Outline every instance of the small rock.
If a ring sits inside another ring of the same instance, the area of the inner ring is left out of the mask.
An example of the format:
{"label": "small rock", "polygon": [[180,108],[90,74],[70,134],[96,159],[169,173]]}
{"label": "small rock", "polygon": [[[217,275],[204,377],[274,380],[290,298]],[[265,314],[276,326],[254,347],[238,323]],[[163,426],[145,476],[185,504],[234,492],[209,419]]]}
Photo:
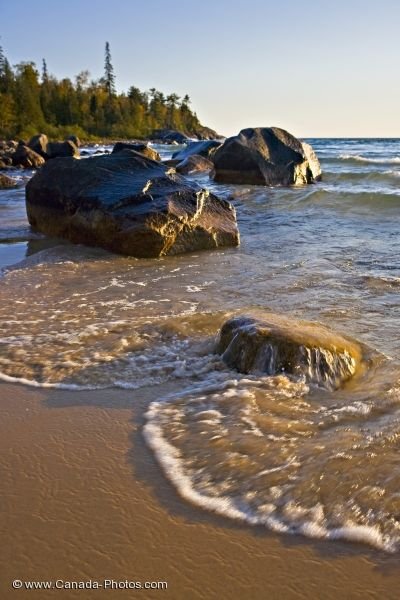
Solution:
{"label": "small rock", "polygon": [[157,161],[161,160],[160,154],[146,144],[140,143],[131,143],[117,142],[113,148],[112,153],[116,153],[126,149],[135,151],[153,160]]}
{"label": "small rock", "polygon": [[70,141],[78,148],[80,148],[81,144],[81,142],[79,138],[75,135],[71,135],[67,137],[66,141]]}
{"label": "small rock", "polygon": [[44,158],[46,159],[47,155],[48,137],[44,134],[39,134],[32,137],[28,143],[28,147]]}
{"label": "small rock", "polygon": [[222,146],[222,142],[214,140],[207,140],[209,141],[192,142],[187,145],[187,147],[177,152],[172,155],[172,159],[184,160],[188,157],[192,155],[198,155],[210,159],[217,149]]}
{"label": "small rock", "polygon": [[150,139],[160,141],[158,142],[163,143],[170,144],[176,142],[177,144],[181,144],[188,143],[192,140],[185,134],[179,131],[168,129],[159,129],[154,131],[150,137]]}
{"label": "small rock", "polygon": [[27,146],[22,142],[20,142],[17,147],[11,158],[14,166],[21,166],[25,168],[38,168],[42,166],[45,162],[44,158]]}
{"label": "small rock", "polygon": [[274,375],[283,373],[304,378],[307,382],[317,384],[330,389],[337,388],[353,376],[360,367],[363,360],[363,349],[360,345],[333,332],[323,325],[291,319],[284,316],[268,313],[235,316],[222,325],[217,349],[226,364],[242,373],[263,373],[269,375]]}
{"label": "small rock", "polygon": [[68,140],[63,142],[50,142],[47,147],[47,155],[49,159],[60,157],[70,157],[79,158],[80,156],[79,149],[72,141]]}
{"label": "small rock", "polygon": [[4,155],[0,155],[0,169],[5,169],[10,167],[14,164],[13,163],[11,156]]}
{"label": "small rock", "polygon": [[0,189],[5,189],[12,188],[17,186],[17,182],[13,179],[3,174],[0,174]]}
{"label": "small rock", "polygon": [[213,170],[213,163],[205,157],[198,155],[191,155],[179,163],[175,167],[176,171],[184,175],[199,172],[205,172]]}

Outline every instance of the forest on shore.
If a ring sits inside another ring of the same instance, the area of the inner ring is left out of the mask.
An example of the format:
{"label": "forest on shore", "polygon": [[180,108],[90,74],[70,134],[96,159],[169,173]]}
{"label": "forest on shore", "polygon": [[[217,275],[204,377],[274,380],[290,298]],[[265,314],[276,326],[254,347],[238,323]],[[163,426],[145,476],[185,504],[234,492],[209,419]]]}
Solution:
{"label": "forest on shore", "polygon": [[98,80],[91,79],[89,71],[85,70],[80,72],[73,81],[68,78],[58,79],[49,73],[44,58],[40,73],[34,62],[22,62],[12,67],[0,45],[0,138],[19,138],[26,139],[37,133],[42,132],[55,139],[72,134],[84,139],[109,138],[145,138],[155,130],[165,128],[178,130],[190,136],[201,134],[203,128],[194,112],[190,109],[190,99],[187,94],[181,99],[175,92],[166,96],[155,88],[143,92],[135,86],[130,87],[127,93],[117,93],[109,43],[106,41],[105,50],[104,75]]}

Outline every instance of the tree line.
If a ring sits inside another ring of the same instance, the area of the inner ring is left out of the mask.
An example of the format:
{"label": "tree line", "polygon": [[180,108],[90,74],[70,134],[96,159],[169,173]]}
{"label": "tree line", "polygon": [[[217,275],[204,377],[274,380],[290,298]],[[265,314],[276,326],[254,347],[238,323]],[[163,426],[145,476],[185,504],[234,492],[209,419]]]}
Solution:
{"label": "tree line", "polygon": [[71,133],[85,139],[105,138],[144,138],[156,129],[167,128],[179,130],[191,136],[203,129],[196,115],[190,108],[190,99],[187,94],[181,99],[175,92],[166,96],[155,88],[143,92],[135,86],[130,87],[127,93],[117,93],[109,43],[105,47],[104,75],[98,80],[91,79],[89,71],[85,70],[80,72],[73,81],[68,78],[58,79],[49,73],[44,58],[40,74],[34,62],[22,62],[12,67],[0,45],[0,138],[27,138],[39,132],[45,133],[51,138],[63,138]]}

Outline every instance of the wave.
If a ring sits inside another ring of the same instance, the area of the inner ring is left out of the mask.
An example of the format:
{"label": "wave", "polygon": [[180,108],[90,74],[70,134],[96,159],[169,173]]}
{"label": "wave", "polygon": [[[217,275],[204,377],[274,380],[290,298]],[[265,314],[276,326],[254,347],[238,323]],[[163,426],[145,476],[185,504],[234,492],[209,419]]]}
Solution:
{"label": "wave", "polygon": [[[0,381],[7,383],[16,383],[36,388],[84,391],[114,388],[135,390],[145,387],[152,387],[174,382],[191,381],[191,390],[196,392],[198,382],[209,381],[210,389],[226,377],[228,370],[215,350],[214,325],[210,336],[208,324],[198,324],[199,332],[193,335],[193,329],[203,316],[196,312],[197,304],[191,304],[177,316],[161,315],[154,317],[157,326],[149,325],[149,318],[142,326],[132,330],[131,320],[97,323],[65,331],[66,321],[60,323],[59,331],[43,332],[43,319],[25,319],[24,324],[28,329],[27,333],[13,334],[14,328],[20,329],[21,322],[16,319],[7,321],[11,331],[9,335],[0,336],[0,345],[2,352],[0,359]],[[106,339],[116,333],[116,339],[111,343]],[[108,307],[121,301],[106,302]],[[33,327],[38,327],[42,333],[33,332]],[[222,316],[217,313],[214,319],[221,320]],[[187,337],[188,329],[192,331],[192,337]],[[54,351],[55,347],[59,349],[58,353]]]}
{"label": "wave", "polygon": [[341,154],[343,155],[339,155],[339,159],[342,160],[366,163],[375,164],[400,164],[400,157],[385,157],[379,158],[367,157],[360,155]]}
{"label": "wave", "polygon": [[366,184],[369,186],[375,184],[393,184],[398,185],[398,179],[400,176],[400,170],[390,170],[380,171],[367,169],[363,170],[351,170],[342,169],[340,170],[336,169],[334,170],[324,169],[324,176],[323,180],[324,184],[329,183],[346,183],[346,182]]}
{"label": "wave", "polygon": [[68,384],[59,382],[55,383],[44,381],[46,382],[41,382],[34,380],[28,379],[24,377],[16,377],[10,376],[4,373],[0,372],[0,381],[3,381],[5,383],[15,383],[24,385],[30,387],[46,389],[56,389],[74,391],[90,391],[94,390],[105,389],[110,386],[86,385],[81,385],[70,383]]}
{"label": "wave", "polygon": [[397,215],[400,204],[400,189],[369,189],[365,187],[357,186],[341,188],[335,188],[332,184],[324,188],[320,187],[310,190],[307,194],[302,196],[298,201],[302,204],[312,204],[317,203],[323,208],[337,209],[339,211],[366,211],[375,214],[377,210],[395,210]]}
{"label": "wave", "polygon": [[[353,524],[329,529],[320,522],[323,517],[323,511],[321,505],[316,505],[310,509],[306,509],[292,503],[287,504],[285,512],[286,519],[275,516],[276,504],[270,504],[263,507],[264,515],[255,515],[244,503],[236,504],[235,499],[224,495],[215,495],[197,491],[193,479],[185,472],[179,453],[173,445],[167,442],[163,436],[162,429],[157,422],[157,406],[153,406],[147,414],[147,418],[153,421],[146,424],[144,428],[144,436],[148,445],[153,451],[166,476],[176,488],[181,497],[191,503],[211,512],[251,525],[261,525],[276,533],[301,534],[312,539],[342,540],[357,543],[362,543],[393,554],[396,550],[395,544],[383,536],[378,527]],[[299,514],[303,515],[304,520],[299,522]]]}
{"label": "wave", "polygon": [[[400,546],[399,523],[396,511],[397,481],[381,479],[389,446],[398,434],[398,417],[395,412],[393,422],[387,422],[387,415],[379,416],[377,406],[358,400],[333,407],[320,396],[312,396],[306,384],[291,380],[283,375],[268,377],[235,376],[227,374],[219,383],[188,389],[151,403],[147,412],[143,435],[165,475],[183,498],[192,504],[222,516],[254,526],[261,525],[277,533],[300,534],[311,538],[362,543],[389,553],[397,552]],[[366,419],[370,419],[379,427],[377,435],[363,436],[360,425]],[[371,456],[375,458],[373,468],[369,468]],[[337,479],[337,472],[341,472],[340,486]],[[381,505],[382,494],[387,504]],[[353,486],[356,477],[359,486]]]}
{"label": "wave", "polygon": [[396,177],[400,177],[400,170],[389,170],[384,172],[384,175],[387,175]]}

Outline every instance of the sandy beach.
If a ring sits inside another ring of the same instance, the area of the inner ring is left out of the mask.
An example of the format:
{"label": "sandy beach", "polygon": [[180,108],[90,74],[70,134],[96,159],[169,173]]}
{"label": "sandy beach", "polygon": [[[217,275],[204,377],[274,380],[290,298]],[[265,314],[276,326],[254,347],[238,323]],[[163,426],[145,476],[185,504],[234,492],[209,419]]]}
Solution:
{"label": "sandy beach", "polygon": [[[350,599],[378,598],[397,599],[400,581],[398,559],[358,545],[325,542],[315,543],[300,537],[274,535],[264,529],[239,525],[191,506],[179,498],[170,484],[166,481],[144,443],[141,431],[145,403],[152,398],[152,390],[141,391],[139,404],[133,391],[107,390],[81,393],[55,390],[37,390],[17,385],[2,384],[1,389],[1,477],[3,492],[0,594],[2,598],[114,598],[129,597],[185,599],[345,598]],[[27,581],[53,580],[72,581],[167,581],[168,590],[72,590],[63,589],[40,591],[12,590],[12,579]]]}

